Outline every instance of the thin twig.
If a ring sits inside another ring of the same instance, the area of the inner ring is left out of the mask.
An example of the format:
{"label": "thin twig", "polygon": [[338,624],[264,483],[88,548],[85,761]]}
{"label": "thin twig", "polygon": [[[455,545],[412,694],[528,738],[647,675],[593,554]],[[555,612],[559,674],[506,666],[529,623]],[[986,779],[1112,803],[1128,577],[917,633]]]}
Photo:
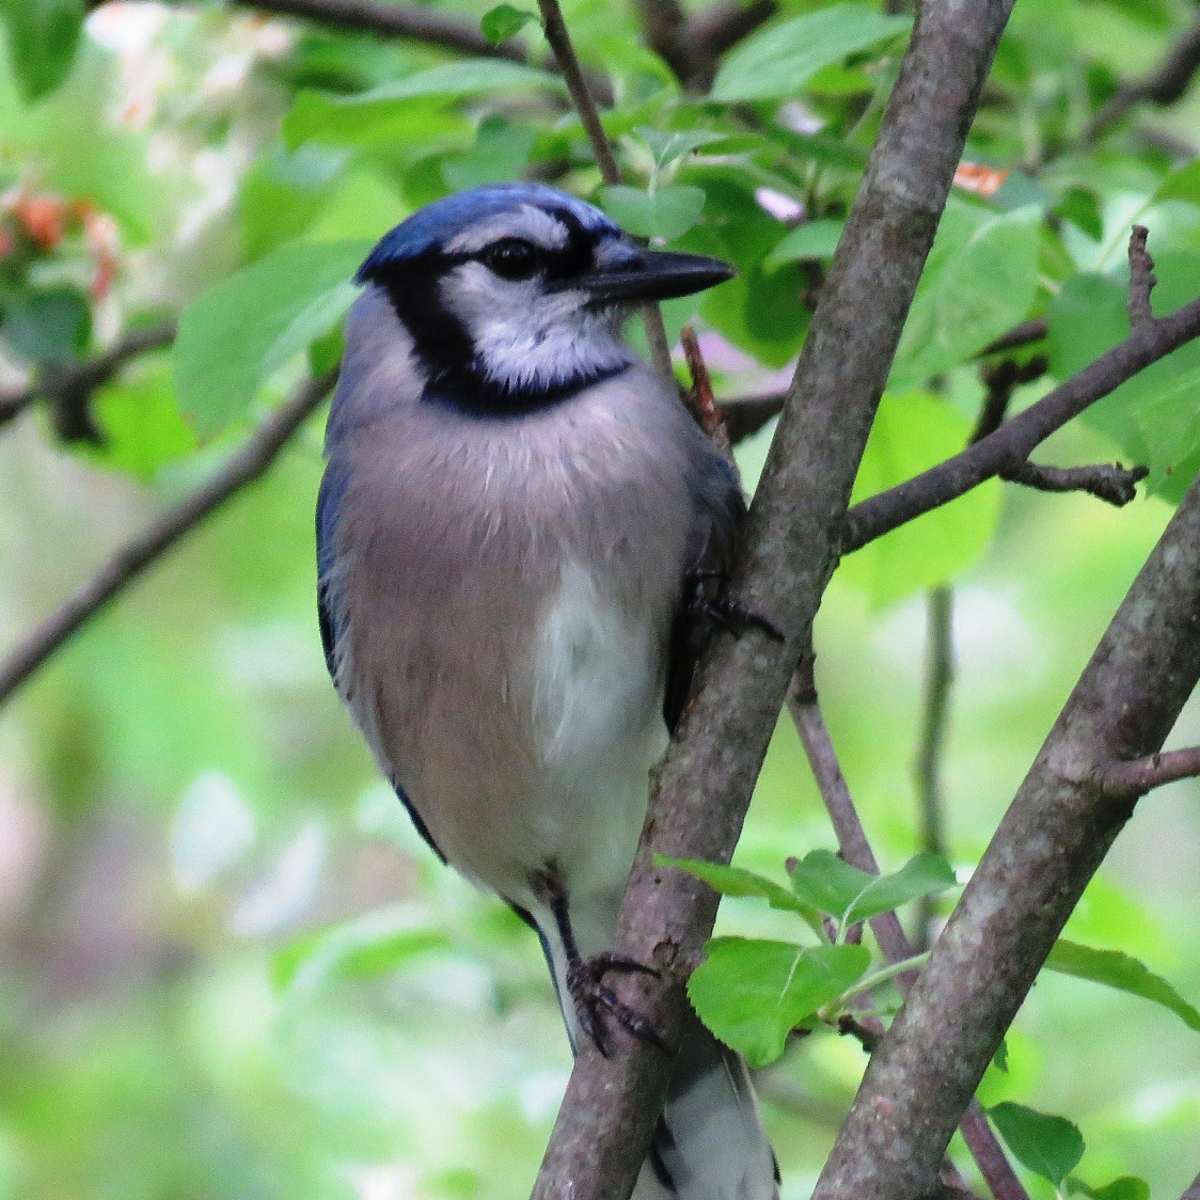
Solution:
{"label": "thin twig", "polygon": [[[926,599],[927,650],[921,725],[914,771],[920,821],[920,840],[923,850],[945,856],[944,805],[941,771],[948,721],[950,692],[954,674],[953,619],[954,594],[951,587],[946,585],[930,589]],[[916,945],[919,950],[928,948],[933,911],[931,897],[922,897],[918,904]]]}
{"label": "thin twig", "polygon": [[67,367],[49,370],[31,384],[18,390],[0,394],[0,426],[13,419],[32,405],[39,397],[56,398],[86,398],[97,388],[110,381],[129,360],[141,354],[170,344],[175,335],[175,323],[165,322],[158,325],[132,330],[107,350],[86,361]]}
{"label": "thin twig", "polygon": [[305,420],[316,409],[332,386],[334,376],[331,372],[303,383],[286,401],[276,408],[213,476],[163,514],[147,528],[120,548],[98,572],[52,615],[21,642],[0,663],[0,704],[4,703],[20,685],[97,612],[194,527],[243,487],[261,475]]}
{"label": "thin twig", "polygon": [[[620,184],[620,171],[586,81],[557,0],[538,0],[545,34],[591,146],[603,180],[608,185]],[[648,302],[640,306],[654,366],[665,378],[673,378],[669,348],[660,311],[656,304]]]}
{"label": "thin twig", "polygon": [[1181,1196],[1180,1200],[1200,1200],[1200,1173],[1197,1176]]}
{"label": "thin twig", "polygon": [[[821,711],[812,674],[813,658],[808,652],[794,678],[787,701],[837,838],[841,855],[848,863],[872,874],[879,874],[879,868],[839,763],[837,754]],[[1017,1178],[978,1103],[972,1099],[961,1121],[961,1133],[996,1200],[1028,1200],[1028,1196]],[[870,926],[886,959],[893,963],[912,958],[915,952],[894,910],[871,919]],[[897,977],[897,985],[906,995],[917,979],[910,971]]]}
{"label": "thin twig", "polygon": [[716,405],[710,376],[694,330],[690,325],[681,329],[681,342],[694,386],[685,398],[697,422],[728,459],[731,454],[732,442],[726,427],[723,411]]}
{"label": "thin twig", "polygon": [[1200,776],[1200,746],[1160,752],[1136,760],[1116,763],[1103,768],[1099,775],[1101,786],[1107,795],[1121,799],[1134,799],[1158,787],[1185,779]]}
{"label": "thin twig", "polygon": [[1154,262],[1147,245],[1148,229],[1142,225],[1135,225],[1129,241],[1128,256],[1131,274],[1128,303],[1128,310],[1132,327],[1136,328],[1154,321],[1151,298],[1151,294],[1158,282],[1154,272]]}
{"label": "thin twig", "polygon": [[1036,464],[1027,461],[1014,469],[1000,472],[1000,477],[1007,481],[1042,491],[1057,493],[1084,491],[1103,501],[1118,507],[1126,505],[1136,497],[1136,484],[1149,475],[1149,469],[1143,466],[1126,468],[1119,464],[1100,464],[1069,468],[1061,468]]}
{"label": "thin twig", "polygon": [[1150,102],[1160,106],[1170,105],[1183,96],[1200,66],[1200,20],[1185,30],[1170,47],[1161,62],[1141,79],[1124,83],[1090,121],[1083,135],[1084,144],[1094,142],[1120,120],[1129,109],[1142,102]]}
{"label": "thin twig", "polygon": [[728,435],[732,444],[736,445],[761,429],[782,410],[786,392],[777,392],[761,395],[730,398],[717,400],[717,405],[721,412]]}
{"label": "thin twig", "polygon": [[980,358],[1023,347],[1044,340],[1048,334],[1049,325],[1045,318],[1034,318],[1022,322],[987,345],[980,353]]}
{"label": "thin twig", "polygon": [[847,1012],[842,1014],[838,1017],[837,1026],[838,1031],[841,1035],[854,1037],[868,1054],[872,1053],[878,1045],[883,1033],[882,1026],[876,1021],[864,1021]]}

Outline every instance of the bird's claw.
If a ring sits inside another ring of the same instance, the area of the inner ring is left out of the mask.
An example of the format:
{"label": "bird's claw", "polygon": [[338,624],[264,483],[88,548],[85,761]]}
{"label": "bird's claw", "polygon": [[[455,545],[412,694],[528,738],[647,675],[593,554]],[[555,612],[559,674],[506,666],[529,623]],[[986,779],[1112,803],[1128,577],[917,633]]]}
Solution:
{"label": "bird's claw", "polygon": [[604,1057],[609,1057],[609,1047],[602,1014],[607,1013],[631,1035],[656,1046],[670,1054],[669,1046],[651,1021],[623,1002],[603,982],[603,976],[609,971],[646,974],[658,977],[658,971],[636,960],[611,953],[603,953],[584,959],[578,959],[568,967],[566,982],[580,1026]]}
{"label": "bird's claw", "polygon": [[770,619],[742,602],[722,594],[711,596],[706,591],[706,584],[714,580],[723,585],[728,579],[724,572],[695,570],[689,575],[692,589],[688,604],[689,609],[694,617],[708,622],[738,637],[749,627],[756,627],[773,640],[781,643],[785,641],[785,635]]}

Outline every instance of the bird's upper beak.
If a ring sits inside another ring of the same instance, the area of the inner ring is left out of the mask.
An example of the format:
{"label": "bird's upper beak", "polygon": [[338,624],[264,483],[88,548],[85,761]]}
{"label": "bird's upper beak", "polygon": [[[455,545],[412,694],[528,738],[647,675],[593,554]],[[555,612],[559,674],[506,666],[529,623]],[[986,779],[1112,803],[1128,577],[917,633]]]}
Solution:
{"label": "bird's upper beak", "polygon": [[601,303],[644,300],[664,300],[696,293],[732,278],[736,271],[722,260],[694,254],[642,250],[634,257],[574,278],[567,286],[587,292],[594,301]]}

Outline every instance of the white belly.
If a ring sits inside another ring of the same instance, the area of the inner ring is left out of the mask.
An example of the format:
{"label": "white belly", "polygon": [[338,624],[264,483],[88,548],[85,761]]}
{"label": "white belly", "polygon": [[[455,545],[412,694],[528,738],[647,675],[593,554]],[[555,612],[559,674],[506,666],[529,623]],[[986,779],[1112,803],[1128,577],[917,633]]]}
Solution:
{"label": "white belly", "polygon": [[648,772],[666,749],[668,737],[662,714],[663,672],[660,637],[648,618],[623,612],[604,594],[603,581],[570,562],[562,570],[560,587],[544,608],[534,646],[535,658],[533,692],[535,742],[551,791],[539,822],[570,880],[573,893],[581,895],[622,889],[644,817],[649,787]]}

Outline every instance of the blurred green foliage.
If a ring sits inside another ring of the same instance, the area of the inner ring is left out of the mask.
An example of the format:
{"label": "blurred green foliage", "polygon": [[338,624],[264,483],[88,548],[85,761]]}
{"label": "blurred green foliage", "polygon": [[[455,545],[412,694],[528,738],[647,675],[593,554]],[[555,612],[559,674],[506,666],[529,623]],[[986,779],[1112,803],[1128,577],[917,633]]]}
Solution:
{"label": "blurred green foliage", "polygon": [[[326,680],[313,614],[312,507],[321,461],[316,420],[260,483],[219,512],[62,651],[11,704],[0,735],[0,1200],[519,1198],[527,1193],[570,1064],[537,946],[510,912],[437,866],[368,760]],[[87,18],[75,0],[3,0],[0,20],[0,387],[93,354],[136,326],[180,315],[177,347],[134,360],[91,398],[97,439],[71,442],[42,410],[0,430],[0,635],[11,644],[161,506],[201,480],[307,365],[330,362],[362,248],[409,212],[452,189],[532,175],[594,199],[635,232],[735,263],[736,281],[666,306],[668,330],[697,323],[721,395],[766,391],[785,380],[872,145],[911,22],[880,4],[792,0],[724,56],[709,94],[685,88],[639,38],[633,6],[578,0],[564,7],[582,59],[612,82],[603,118],[626,178],[607,189],[525,9],[454,2],[438,8],[498,43],[515,34],[531,54],[528,65],[216,9],[110,4]],[[1191,345],[1124,386],[1046,446],[1043,460],[1146,462],[1152,496],[1118,512],[1082,496],[1043,497],[990,484],[843,561],[818,621],[819,683],[837,747],[883,868],[895,872],[919,846],[912,774],[926,638],[923,589],[954,583],[957,672],[945,766],[949,860],[965,879],[1120,597],[1200,463],[1200,349]],[[1150,71],[1196,16],[1186,0],[1020,0],[1004,40],[904,336],[856,489],[866,496],[957,450],[969,436],[984,392],[973,356],[1018,321],[1045,317],[1049,377],[1016,393],[1019,408],[1126,335],[1124,244],[1132,221],[1149,225],[1163,313],[1200,288],[1200,99],[1136,109],[1093,141],[1087,123],[1124,81]],[[1193,1030],[1200,975],[1195,889],[1200,820],[1194,783],[1147,798],[1068,926],[1055,972],[1042,976],[980,1088],[1038,1200],[1062,1189],[1111,1199],[1177,1195],[1200,1166],[1200,1041]],[[862,978],[865,950],[826,994],[797,995],[796,943],[817,913],[782,881],[783,859],[834,846],[794,732],[780,724],[727,889],[707,978],[734,1025],[754,1012],[730,1000],[740,972],[751,991],[783,969],[790,1018],[802,1020]],[[813,1020],[811,1036],[785,1044],[786,1024],[766,1031],[759,1084],[790,1200],[807,1195],[864,1066],[860,1049]],[[763,463],[769,428],[739,448],[748,487]],[[1191,708],[1175,736],[1197,741],[1200,711]]]}

